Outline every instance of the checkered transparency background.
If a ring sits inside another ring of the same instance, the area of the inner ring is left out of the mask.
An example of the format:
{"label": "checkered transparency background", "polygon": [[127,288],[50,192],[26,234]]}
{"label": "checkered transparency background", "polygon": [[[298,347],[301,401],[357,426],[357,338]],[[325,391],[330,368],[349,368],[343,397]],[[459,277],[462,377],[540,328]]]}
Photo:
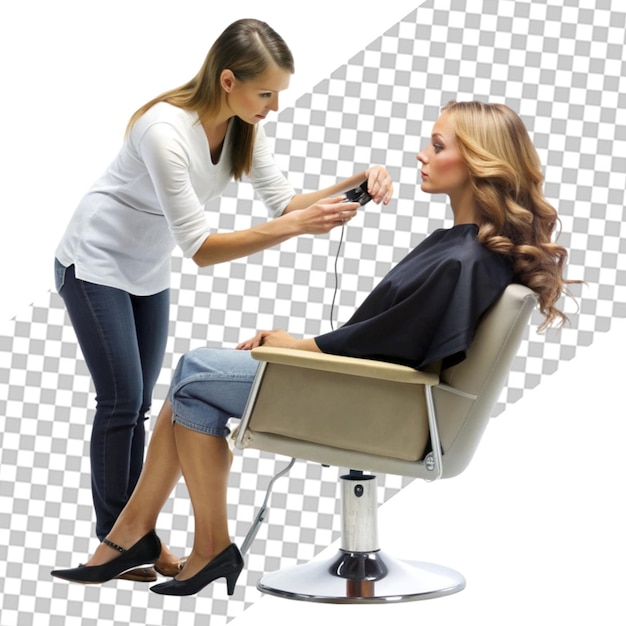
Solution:
{"label": "checkered transparency background", "polygon": [[[344,321],[378,280],[431,230],[451,224],[444,197],[428,197],[418,189],[415,157],[446,101],[476,99],[503,102],[521,113],[545,165],[546,195],[559,209],[563,226],[560,240],[570,251],[569,277],[587,282],[572,289],[577,301],[562,301],[572,323],[562,330],[540,335],[530,328],[495,413],[500,413],[595,338],[595,334],[609,331],[612,317],[626,317],[626,249],[624,203],[626,148],[624,53],[626,12],[619,2],[440,0],[424,3],[328,77],[266,127],[280,165],[298,189],[313,190],[375,163],[386,164],[396,182],[396,197],[387,208],[370,204],[348,225],[338,262],[339,289],[333,314],[336,325]],[[0,577],[2,626],[97,624],[221,624],[230,621],[260,597],[255,585],[261,573],[310,558],[338,537],[337,477],[341,470],[301,462],[277,484],[268,521],[256,539],[234,596],[227,600],[224,584],[216,583],[191,598],[172,598],[149,593],[145,585],[123,581],[85,587],[52,580],[50,569],[75,565],[95,548],[87,446],[95,403],[89,376],[59,296],[41,293],[30,310],[0,328],[0,401],[2,450],[0,494]],[[301,237],[253,257],[200,271],[179,256],[173,258],[171,326],[166,359],[155,393],[155,408],[161,405],[173,368],[182,352],[201,345],[233,345],[259,328],[285,327],[295,334],[312,335],[329,330],[339,230],[325,237]],[[272,474],[287,461],[252,451],[236,453],[229,495],[229,514],[234,540],[241,543]],[[241,229],[266,220],[265,212],[247,184],[230,187],[222,200],[207,207],[215,229]],[[158,532],[181,555],[191,547],[193,522],[186,490],[181,482],[160,518]],[[380,502],[405,485],[403,477],[380,476]]]}

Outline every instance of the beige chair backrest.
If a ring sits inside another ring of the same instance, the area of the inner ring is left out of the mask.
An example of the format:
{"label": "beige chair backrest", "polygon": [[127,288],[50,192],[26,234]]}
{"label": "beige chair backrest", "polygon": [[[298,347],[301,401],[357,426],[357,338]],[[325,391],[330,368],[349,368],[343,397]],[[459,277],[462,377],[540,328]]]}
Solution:
{"label": "beige chair backrest", "polygon": [[[425,451],[433,437],[429,426],[436,428],[435,440],[440,439],[442,454],[442,477],[449,477],[462,472],[471,459],[506,381],[510,367],[526,330],[536,299],[532,291],[520,285],[510,285],[481,321],[464,361],[438,375],[388,363],[290,350],[259,348],[252,353],[261,363],[241,424],[235,435],[235,445],[239,448],[249,447],[274,453],[347,468],[428,478],[432,478],[432,468],[425,460]],[[429,392],[431,388],[435,425],[432,412],[429,420]]]}
{"label": "beige chair backrest", "polygon": [[[455,366],[443,371],[440,376],[442,386],[432,388],[435,406],[438,417],[439,433],[446,460],[444,464],[444,476],[453,476],[463,471],[471,459],[480,440],[508,378],[509,371],[524,336],[529,327],[529,320],[538,300],[533,291],[522,285],[512,284],[505,291],[498,301],[485,316],[479,325],[465,360]],[[446,391],[444,385],[474,395],[476,399],[471,401]]]}

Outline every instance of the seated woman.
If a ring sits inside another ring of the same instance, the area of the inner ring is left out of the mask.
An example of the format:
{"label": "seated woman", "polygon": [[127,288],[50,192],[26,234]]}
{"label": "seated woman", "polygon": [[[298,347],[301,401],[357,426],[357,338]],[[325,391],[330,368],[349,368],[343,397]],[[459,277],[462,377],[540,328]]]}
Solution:
{"label": "seated woman", "polygon": [[562,323],[567,318],[555,305],[569,282],[562,275],[568,253],[551,239],[559,220],[555,209],[544,199],[541,188],[543,177],[539,159],[520,117],[505,105],[469,102],[447,104],[434,126],[431,141],[416,157],[421,164],[422,189],[426,192],[448,194],[454,218],[453,227],[435,231],[394,267],[341,328],[314,338],[298,339],[281,330],[262,331],[233,350],[197,349],[180,359],[169,393],[154,428],[143,472],[132,496],[111,531],[87,563],[77,568],[51,572],[56,577],[83,583],[106,582],[128,569],[156,562],[162,546],[154,530],[158,515],[182,473],[193,505],[195,529],[193,548],[181,572],[173,579],[151,587],[157,594],[192,595],[214,580],[224,576],[230,595],[243,566],[242,556],[229,537],[226,494],[232,456],[226,439],[228,418],[242,414],[257,367],[248,351],[258,345],[275,346],[396,362],[420,368],[442,359],[444,368],[463,359],[479,318],[496,300],[508,284],[516,280],[535,290],[545,319],[542,328],[555,321]]}

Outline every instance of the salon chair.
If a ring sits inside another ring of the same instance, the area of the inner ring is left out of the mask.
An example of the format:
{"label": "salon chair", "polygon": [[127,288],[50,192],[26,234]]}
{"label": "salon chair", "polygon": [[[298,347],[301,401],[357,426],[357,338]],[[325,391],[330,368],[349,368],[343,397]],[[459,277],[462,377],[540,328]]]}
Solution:
{"label": "salon chair", "polygon": [[537,300],[532,291],[520,284],[511,284],[481,320],[464,361],[442,371],[420,371],[407,367],[383,362],[302,351],[261,347],[251,351],[260,364],[240,426],[233,435],[236,449],[252,448],[292,458],[290,465],[274,477],[265,500],[241,548],[246,552],[262,522],[273,481],[288,470],[296,459],[351,469],[340,478],[342,503],[340,550],[329,560],[317,560],[263,575],[256,586],[264,593],[297,600],[338,603],[385,603],[433,598],[461,591],[465,586],[465,577],[452,569],[432,563],[400,560],[383,552],[378,545],[377,528],[376,476],[370,472],[388,473],[432,481],[459,475],[469,465],[503,388]]}

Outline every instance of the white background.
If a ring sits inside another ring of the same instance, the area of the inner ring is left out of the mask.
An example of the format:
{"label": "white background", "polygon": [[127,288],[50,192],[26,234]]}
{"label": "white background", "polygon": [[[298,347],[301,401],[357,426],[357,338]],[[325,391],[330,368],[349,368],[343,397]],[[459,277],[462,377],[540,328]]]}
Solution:
{"label": "white background", "polygon": [[[426,602],[377,607],[314,606],[266,597],[249,609],[232,624],[337,623],[338,619],[368,623],[507,624],[606,624],[618,626],[626,623],[623,595],[625,581],[624,440],[623,367],[620,356],[626,343],[626,323],[620,319],[603,335],[517,403],[492,425],[474,463],[463,477],[431,485],[414,483],[381,509],[381,542],[384,549],[404,558],[431,560],[460,569],[468,578],[468,589],[455,596]],[[195,0],[111,0],[103,4],[81,0],[8,0],[0,3],[1,125],[0,175],[1,211],[0,247],[3,294],[0,304],[0,323],[20,314],[36,297],[52,288],[52,258],[57,243],[78,199],[115,155],[129,114],[156,93],[184,82],[196,72],[210,44],[227,23],[244,16],[267,20],[288,41],[296,59],[296,73],[281,103],[285,108],[412,10],[420,2],[322,1],[312,2],[219,3]],[[90,30],[74,28],[74,21],[93,23]],[[145,25],[140,33],[128,26],[139,21]]]}

